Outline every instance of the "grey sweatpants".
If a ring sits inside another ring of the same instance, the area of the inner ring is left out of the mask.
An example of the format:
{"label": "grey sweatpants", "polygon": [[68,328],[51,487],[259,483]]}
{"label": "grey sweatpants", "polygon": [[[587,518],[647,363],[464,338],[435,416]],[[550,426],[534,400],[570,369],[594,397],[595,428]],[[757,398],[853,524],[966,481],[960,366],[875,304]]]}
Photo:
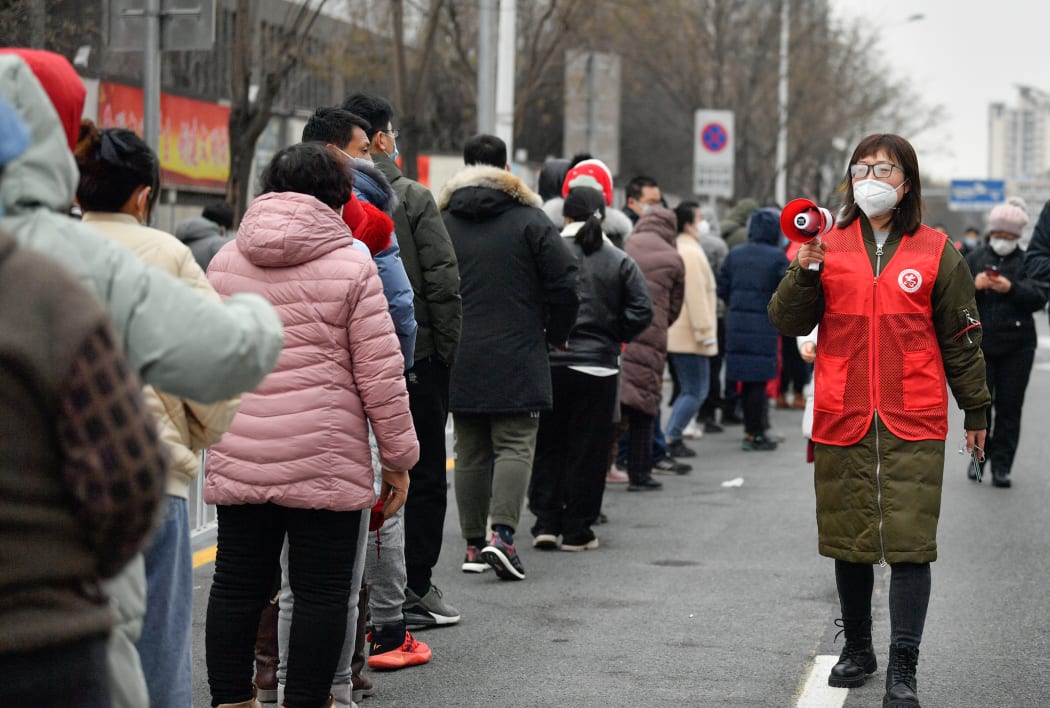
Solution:
{"label": "grey sweatpants", "polygon": [[380,547],[377,552],[375,531],[368,534],[368,543],[365,550],[366,564],[364,582],[369,588],[368,602],[372,625],[378,626],[395,624],[403,620],[402,607],[405,601],[406,569],[404,550],[404,506],[392,518],[387,519],[379,531]]}

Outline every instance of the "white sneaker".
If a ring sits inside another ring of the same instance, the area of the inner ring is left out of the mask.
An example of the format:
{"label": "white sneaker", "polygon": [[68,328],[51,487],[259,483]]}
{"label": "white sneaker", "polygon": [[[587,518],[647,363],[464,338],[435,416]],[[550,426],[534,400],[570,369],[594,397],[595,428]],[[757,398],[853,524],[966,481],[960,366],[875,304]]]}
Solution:
{"label": "white sneaker", "polygon": [[703,426],[697,423],[696,419],[692,419],[682,432],[682,437],[696,440],[702,438],[703,434]]}

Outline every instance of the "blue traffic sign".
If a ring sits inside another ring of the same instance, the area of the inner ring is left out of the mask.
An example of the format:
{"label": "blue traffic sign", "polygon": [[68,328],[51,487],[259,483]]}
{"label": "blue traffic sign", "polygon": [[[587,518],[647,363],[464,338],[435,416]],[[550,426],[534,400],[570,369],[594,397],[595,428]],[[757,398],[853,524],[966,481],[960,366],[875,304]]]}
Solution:
{"label": "blue traffic sign", "polygon": [[978,210],[989,209],[1005,201],[1005,180],[952,180],[950,185],[949,200],[949,208],[953,210]]}

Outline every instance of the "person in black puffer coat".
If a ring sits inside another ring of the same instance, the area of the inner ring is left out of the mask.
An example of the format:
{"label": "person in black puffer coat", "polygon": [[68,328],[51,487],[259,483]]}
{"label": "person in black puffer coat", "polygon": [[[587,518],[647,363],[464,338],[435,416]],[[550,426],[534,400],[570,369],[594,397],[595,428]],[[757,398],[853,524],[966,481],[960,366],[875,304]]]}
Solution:
{"label": "person in black puffer coat", "polygon": [[767,421],[766,382],[777,377],[777,358],[779,335],[769,320],[766,307],[789,266],[784,251],[779,246],[781,235],[778,209],[760,208],[753,212],[748,221],[748,242],[729,251],[718,276],[717,295],[727,303],[726,334],[726,381],[742,381],[742,397],[746,435],[742,445],[745,450],[775,450],[776,442],[766,437]]}
{"label": "person in black puffer coat", "polygon": [[535,548],[556,549],[558,535],[562,535],[562,550],[575,551],[597,548],[599,542],[591,529],[600,512],[605,483],[606,457],[614,437],[614,414],[618,392],[621,343],[631,341],[652,322],[652,305],[646,281],[637,264],[621,250],[613,246],[603,233],[602,218],[607,209],[602,192],[586,186],[571,189],[565,201],[565,226],[561,234],[576,256],[580,269],[580,310],[566,347],[550,353],[553,409],[541,414],[529,494],[529,508],[538,518],[532,530]]}
{"label": "person in black puffer coat", "polygon": [[[455,490],[462,534],[467,543],[463,571],[480,573],[488,563],[503,580],[524,580],[525,573],[513,543],[531,472],[540,413],[553,407],[547,347],[564,349],[578,311],[576,258],[540,207],[542,200],[506,168],[506,145],[496,136],[480,135],[470,139],[463,149],[467,167],[452,177],[443,188],[438,203],[458,260],[463,311],[463,326],[458,358],[451,371],[450,400],[455,427],[456,473]],[[484,537],[490,519],[493,533],[486,546]]]}
{"label": "person in black puffer coat", "polygon": [[[1019,247],[1019,239],[1028,219],[1024,209],[1008,201],[994,208],[989,217],[988,242],[979,246],[965,257],[975,281],[976,299],[983,330],[981,346],[984,356],[988,386],[993,399],[985,448],[985,460],[991,461],[993,486],[1009,488],[1011,469],[1019,438],[1022,407],[1037,345],[1037,338],[1033,313],[1042,309],[1048,300],[1045,285],[1032,280],[1024,271],[1024,253]],[[975,480],[977,472],[968,464],[968,475]]]}

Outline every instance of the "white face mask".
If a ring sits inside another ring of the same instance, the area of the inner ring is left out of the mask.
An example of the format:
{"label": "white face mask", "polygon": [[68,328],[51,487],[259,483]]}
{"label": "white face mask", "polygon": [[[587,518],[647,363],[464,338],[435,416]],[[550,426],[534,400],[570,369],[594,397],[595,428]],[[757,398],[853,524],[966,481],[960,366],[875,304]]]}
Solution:
{"label": "white face mask", "polygon": [[872,179],[865,179],[853,185],[855,203],[870,219],[879,217],[887,213],[897,205],[897,189],[904,185],[907,180],[895,188],[884,182]]}
{"label": "white face mask", "polygon": [[705,237],[709,236],[711,232],[711,228],[709,223],[705,220],[696,225],[697,233],[698,237]]}
{"label": "white face mask", "polygon": [[989,244],[993,251],[1000,256],[1004,257],[1011,254],[1017,249],[1019,244],[1017,239],[1012,239],[996,238],[994,237],[989,240]]}

